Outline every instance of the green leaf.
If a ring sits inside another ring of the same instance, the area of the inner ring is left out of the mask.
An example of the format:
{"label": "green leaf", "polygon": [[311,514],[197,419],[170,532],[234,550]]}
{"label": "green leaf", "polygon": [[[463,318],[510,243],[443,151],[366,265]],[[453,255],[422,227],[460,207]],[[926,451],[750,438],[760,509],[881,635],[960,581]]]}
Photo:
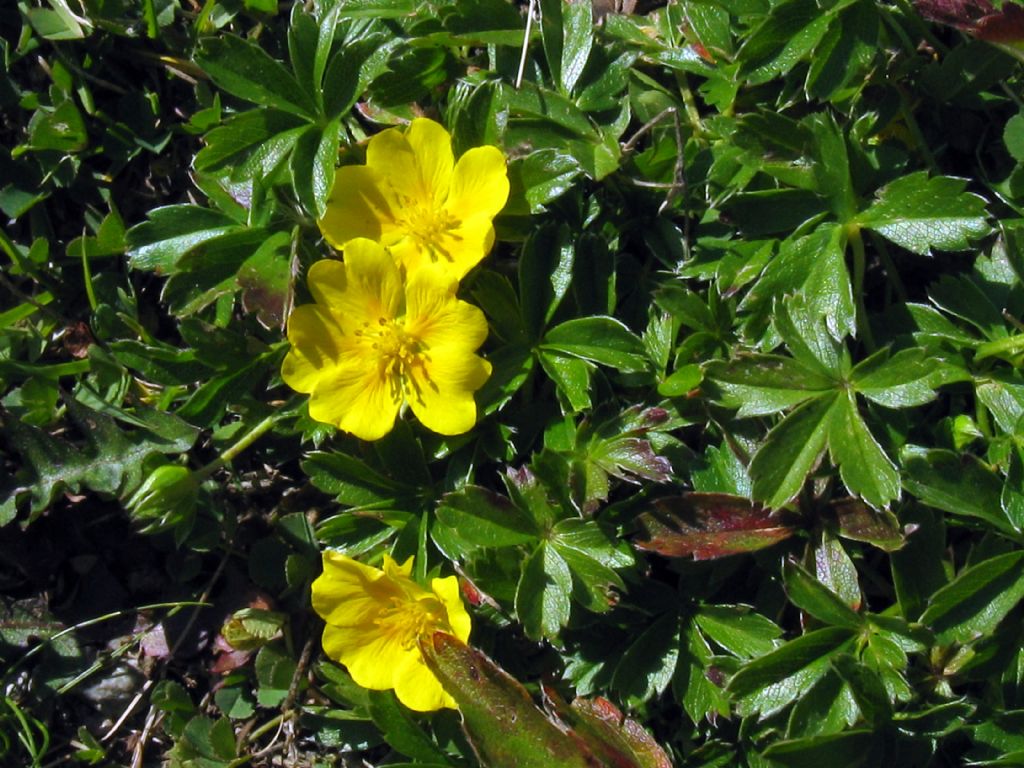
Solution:
{"label": "green leaf", "polygon": [[148,213],[148,220],[129,229],[126,235],[128,257],[131,268],[156,271],[159,275],[173,272],[180,258],[199,246],[226,235],[242,232],[245,228],[226,215],[210,209],[187,205],[173,205],[154,209]]}
{"label": "green leaf", "polygon": [[579,163],[572,155],[553,149],[540,149],[527,155],[523,160],[510,164],[510,177],[518,180],[531,213],[544,212],[545,206],[563,195],[571,188],[583,171]]}
{"label": "green leaf", "polygon": [[787,594],[792,603],[815,618],[831,626],[844,627],[851,629],[858,629],[864,625],[864,618],[853,610],[838,596],[792,559],[787,559],[783,566],[783,577]]}
{"label": "green leaf", "polygon": [[29,146],[34,150],[51,150],[61,152],[78,152],[88,147],[88,135],[84,119],[72,100],[62,101],[53,111],[40,110],[35,113],[29,127],[30,131]]}
{"label": "green leaf", "polygon": [[857,635],[853,630],[837,627],[829,627],[809,633],[790,641],[777,649],[746,664],[731,678],[725,691],[736,700],[740,713],[746,715],[758,713],[764,718],[779,711],[797,699],[829,671],[831,658],[849,647]]}
{"label": "green leaf", "polygon": [[739,53],[743,71],[750,83],[763,83],[786,73],[813,51],[825,33],[833,19],[833,9],[824,12],[811,0],[787,0],[773,6],[770,15],[748,35]]}
{"label": "green leaf", "polygon": [[807,476],[817,464],[824,450],[833,419],[833,415],[840,397],[837,393],[816,398],[798,407],[771,430],[751,461],[750,472],[753,483],[752,490],[754,498],[762,501],[770,507],[777,508],[793,498],[800,490]]}
{"label": "green leaf", "polygon": [[290,654],[274,644],[262,647],[257,655],[255,663],[255,671],[258,684],[257,693],[257,702],[264,707],[278,707],[287,695],[295,673],[297,662]]}
{"label": "green leaf", "polygon": [[920,621],[934,629],[938,643],[947,644],[953,642],[966,643],[992,633],[1003,619],[1024,597],[1024,552],[1016,551],[997,556],[972,565],[961,571],[955,579],[932,596]]}
{"label": "green leaf", "polygon": [[339,502],[350,506],[359,507],[383,503],[393,503],[397,499],[410,496],[415,492],[415,487],[386,476],[369,467],[365,462],[345,454],[314,451],[300,465],[315,487],[328,494],[334,495]]}
{"label": "green leaf", "polygon": [[837,21],[829,27],[816,49],[807,73],[806,86],[809,95],[822,100],[839,101],[852,91],[859,88],[863,74],[874,60],[879,48],[880,16],[876,5],[871,2],[859,1],[840,11]]}
{"label": "green leaf", "polygon": [[620,321],[610,317],[584,317],[567,321],[548,331],[539,347],[540,350],[549,350],[573,356],[596,363],[613,367],[624,372],[637,372],[647,370],[648,363],[642,341]]}
{"label": "green leaf", "polygon": [[437,509],[438,522],[453,529],[462,540],[472,545],[483,547],[496,547],[513,546],[535,542],[539,534],[530,518],[507,498],[482,487],[467,485],[459,491],[445,495]]}
{"label": "green leaf", "polygon": [[759,337],[768,326],[775,303],[787,294],[798,294],[804,297],[810,312],[824,318],[833,338],[840,339],[856,333],[856,313],[850,278],[845,257],[846,235],[842,226],[824,224],[808,235],[789,237],[780,244],[778,253],[768,264],[761,276],[741,303],[740,309],[750,313],[750,333]]}
{"label": "green leaf", "polygon": [[826,529],[822,531],[820,536],[808,553],[808,560],[812,560],[816,578],[834,594],[838,596],[851,608],[856,611],[861,607],[862,599],[856,567],[840,541]]}
{"label": "green leaf", "polygon": [[292,156],[293,184],[297,196],[311,217],[315,219],[321,218],[326,210],[326,202],[334,182],[335,168],[339,150],[340,118],[336,117],[321,130],[315,126],[310,126],[298,139]]}
{"label": "green leaf", "polygon": [[709,671],[712,666],[712,650],[694,622],[685,622],[682,630],[683,635],[673,683],[673,692],[682,704],[686,712],[694,723],[700,723],[706,716],[710,719],[729,712],[729,700],[718,685],[710,679]]}
{"label": "green leaf", "polygon": [[772,764],[792,768],[819,768],[825,763],[832,768],[854,768],[879,765],[884,753],[879,746],[880,736],[870,730],[851,730],[846,732],[800,739],[779,741],[768,746],[763,754]]}
{"label": "green leaf", "polygon": [[195,60],[206,72],[218,87],[235,96],[253,103],[282,110],[303,117],[312,119],[318,111],[306,89],[300,86],[293,75],[279,62],[269,56],[262,48],[247,40],[232,35],[225,34],[204,40]]}
{"label": "green leaf", "polygon": [[722,395],[721,403],[729,407],[740,407],[737,414],[739,418],[775,413],[813,398],[819,397],[836,389],[837,383],[835,379],[823,373],[817,368],[811,368],[792,358],[773,355],[752,355],[725,362],[712,360],[705,368],[705,377],[713,382]]}
{"label": "green leaf", "polygon": [[884,726],[892,719],[892,706],[885,688],[879,675],[867,665],[860,662],[850,655],[842,654],[833,659],[833,667],[848,686],[862,714],[867,721],[878,726]]}
{"label": "green leaf", "polygon": [[775,326],[787,347],[796,359],[806,367],[836,381],[844,372],[845,350],[830,333],[826,325],[825,317],[808,304],[802,295],[798,294],[787,298],[776,307],[775,318]]}
{"label": "green leaf", "polygon": [[592,375],[596,367],[588,361],[578,358],[546,351],[542,351],[537,357],[546,374],[552,380],[572,411],[582,411],[592,407],[589,393]]}
{"label": "green leaf", "polygon": [[574,598],[590,610],[597,612],[607,611],[618,601],[612,589],[625,590],[625,585],[614,569],[633,565],[633,557],[623,548],[615,544],[596,522],[571,518],[558,522],[552,530],[550,542],[566,562],[573,576],[574,585],[581,588],[574,591]]}
{"label": "green leaf", "polygon": [[192,757],[213,761],[215,765],[225,765],[237,756],[234,730],[229,720],[223,717],[215,721],[206,717],[198,716],[191,719],[185,727],[181,742],[177,746],[179,753]]}
{"label": "green leaf", "polygon": [[854,394],[850,390],[836,397],[828,430],[828,441],[831,458],[839,468],[843,482],[851,492],[876,507],[882,507],[900,495],[900,477],[896,467],[870,432],[858,411]]}
{"label": "green leaf", "polygon": [[976,195],[964,192],[966,180],[942,176],[929,178],[927,172],[921,171],[897,179],[879,191],[875,202],[855,219],[859,225],[877,232],[893,242],[915,253],[926,255],[933,249],[952,251],[969,250],[972,240],[986,235],[990,230],[985,214],[985,200]]}
{"label": "green leaf", "polygon": [[[172,440],[160,434],[160,427],[149,429],[144,420],[134,422],[143,425],[131,431],[122,430],[111,417],[83,405],[71,398],[64,402],[70,419],[85,442],[79,445],[64,437],[54,437],[39,429],[13,418],[5,411],[0,411],[0,431],[9,439],[24,462],[13,487],[6,488],[7,497],[0,506],[0,526],[13,518],[16,500],[27,493],[29,500],[29,511],[33,518],[48,506],[62,489],[77,492],[84,486],[100,493],[127,496],[140,484],[144,467],[149,457],[162,453],[174,454],[188,450],[197,435],[187,424]],[[158,420],[180,422],[172,416],[161,414]]]}
{"label": "green leaf", "polygon": [[564,5],[563,0],[539,0],[541,38],[545,57],[552,80],[561,84],[562,80],[561,65],[562,67],[564,32],[563,9]]}
{"label": "green leaf", "polygon": [[544,226],[536,230],[524,245],[519,261],[519,303],[522,310],[523,321],[531,338],[537,338],[542,334],[567,293],[571,283],[576,250],[574,237],[568,225],[562,224]]}
{"label": "green leaf", "polygon": [[949,581],[943,563],[946,550],[946,530],[942,516],[938,511],[916,504],[901,512],[901,522],[916,528],[904,547],[892,554],[892,576],[896,594],[903,614],[907,619],[916,620],[924,609],[927,602],[934,593]]}
{"label": "green leaf", "polygon": [[745,605],[718,604],[701,606],[694,618],[701,630],[712,640],[730,653],[740,658],[747,659],[765,655],[780,646],[782,631],[774,622]]}
{"label": "green leaf", "polygon": [[406,708],[400,705],[392,691],[370,691],[369,696],[369,714],[390,746],[398,752],[416,761],[440,765],[449,765],[446,755],[440,750],[433,740],[416,721]]}
{"label": "green leaf", "polygon": [[198,172],[215,172],[225,169],[232,170],[237,177],[240,166],[244,164],[251,167],[255,165],[248,159],[256,152],[268,157],[274,153],[262,146],[275,137],[283,136],[292,137],[306,128],[304,121],[289,113],[270,109],[260,109],[243,112],[230,118],[222,125],[208,132],[204,137],[205,147],[195,155],[194,166]]}
{"label": "green leaf", "polygon": [[647,627],[618,659],[612,681],[612,686],[625,700],[640,703],[659,695],[667,688],[675,673],[680,641],[679,617],[674,612],[662,616]]}
{"label": "green leaf", "polygon": [[567,94],[573,91],[588,61],[593,43],[593,15],[591,0],[578,0],[565,4],[562,9],[562,18],[564,37],[561,53],[560,80],[563,89]]}
{"label": "green leaf", "polygon": [[855,391],[872,401],[889,408],[901,408],[917,406],[935,400],[935,393],[931,385],[931,378],[936,368],[934,359],[927,357],[921,347],[898,351],[894,356],[887,350],[882,350],[861,362],[850,372],[849,379]]}
{"label": "green leaf", "polygon": [[533,639],[557,637],[562,628],[568,623],[571,606],[570,596],[572,588],[572,579],[570,570],[564,559],[552,545],[542,543],[525,562],[515,595],[515,610],[526,634]]}
{"label": "green leaf", "polygon": [[[810,737],[840,732],[846,729],[861,716],[848,686],[832,666],[795,704],[788,718],[786,733],[790,738],[799,737]],[[843,654],[838,654],[835,658],[842,658]]]}
{"label": "green leaf", "polygon": [[380,75],[386,71],[388,59],[400,44],[399,40],[376,35],[368,35],[357,40],[347,42],[330,58],[323,80],[324,113],[329,117],[339,117],[348,112],[372,82]]}
{"label": "green leaf", "polygon": [[1018,113],[1010,118],[1005,124],[1003,132],[1003,140],[1011,156],[1019,163],[1024,162],[1024,115]]}
{"label": "green leaf", "polygon": [[904,487],[925,503],[952,514],[973,517],[986,522],[999,531],[1012,534],[1016,532],[1002,511],[1001,496],[1003,483],[990,468],[973,455],[938,449],[924,451],[907,448],[902,457]]}

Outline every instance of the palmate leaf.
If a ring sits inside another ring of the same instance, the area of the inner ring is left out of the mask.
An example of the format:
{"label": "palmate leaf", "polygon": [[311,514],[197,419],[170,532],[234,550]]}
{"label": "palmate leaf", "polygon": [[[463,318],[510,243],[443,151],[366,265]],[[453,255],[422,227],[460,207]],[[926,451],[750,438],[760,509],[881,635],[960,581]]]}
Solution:
{"label": "palmate leaf", "polygon": [[898,245],[919,254],[928,255],[932,249],[959,251],[970,249],[970,240],[987,235],[991,229],[985,216],[985,199],[964,191],[967,180],[944,176],[929,178],[927,172],[921,171],[897,179],[879,191],[876,201],[854,219],[860,226],[877,232]]}
{"label": "palmate leaf", "polygon": [[916,350],[906,350],[891,356],[885,349],[851,369],[848,351],[833,336],[819,312],[798,295],[776,305],[775,326],[793,357],[778,355],[753,355],[707,365],[706,373],[723,404],[739,408],[739,417],[772,413],[795,406],[768,434],[750,463],[753,498],[775,509],[795,496],[827,448],[848,489],[878,509],[899,496],[901,485],[897,468],[868,427],[858,405],[856,393],[888,407],[918,406],[934,398],[932,379],[935,363]]}

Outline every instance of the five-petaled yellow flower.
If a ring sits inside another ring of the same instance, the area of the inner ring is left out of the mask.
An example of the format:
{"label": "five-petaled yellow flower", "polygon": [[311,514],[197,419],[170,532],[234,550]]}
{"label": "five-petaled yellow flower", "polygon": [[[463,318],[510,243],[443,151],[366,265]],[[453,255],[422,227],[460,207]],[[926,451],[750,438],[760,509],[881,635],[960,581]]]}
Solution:
{"label": "five-petaled yellow flower", "polygon": [[414,119],[407,129],[392,128],[375,135],[368,143],[366,166],[343,166],[337,170],[326,213],[318,224],[329,243],[341,250],[350,239],[365,237],[382,243],[411,274],[424,263],[439,263],[456,279],[460,279],[489,252],[495,237],[492,221],[505,205],[509,192],[505,157],[495,146],[472,147],[455,162],[450,136],[443,126],[427,118]]}
{"label": "five-petaled yellow flower", "polygon": [[282,365],[282,378],[293,390],[310,394],[309,412],[313,419],[329,423],[368,441],[378,439],[390,431],[404,402],[424,426],[443,435],[461,434],[474,426],[478,414],[473,395],[490,376],[491,364],[474,353],[489,334],[486,320],[480,309],[456,298],[457,281],[447,272],[427,264],[406,277],[381,244],[358,238],[345,245],[344,262],[324,259],[311,266],[307,282],[316,303],[296,307],[288,320],[287,334],[292,346]]}
{"label": "five-petaled yellow flower", "polygon": [[455,708],[456,704],[424,662],[419,643],[430,638],[435,631],[443,631],[466,643],[470,632],[471,620],[462,603],[456,577],[434,578],[429,592],[411,579],[412,557],[400,566],[385,554],[383,570],[364,565],[338,552],[328,551],[323,554],[323,573],[312,583],[312,605],[326,623],[323,638],[323,647],[328,656],[345,665],[354,681],[362,687],[374,690],[394,689],[399,700],[409,708],[418,711],[430,711],[445,707]]}

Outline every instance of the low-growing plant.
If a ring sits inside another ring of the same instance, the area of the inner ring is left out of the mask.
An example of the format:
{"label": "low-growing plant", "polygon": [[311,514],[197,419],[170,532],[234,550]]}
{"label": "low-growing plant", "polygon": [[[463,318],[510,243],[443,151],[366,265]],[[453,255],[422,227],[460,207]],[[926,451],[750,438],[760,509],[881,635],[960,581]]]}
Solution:
{"label": "low-growing plant", "polygon": [[0,6],[0,252],[0,594],[0,762],[4,765],[337,766],[879,766],[1014,765],[1024,761],[1024,378],[1024,122],[1020,72],[1024,10],[1013,0],[667,0],[312,0],[287,4],[260,0],[22,0]]}

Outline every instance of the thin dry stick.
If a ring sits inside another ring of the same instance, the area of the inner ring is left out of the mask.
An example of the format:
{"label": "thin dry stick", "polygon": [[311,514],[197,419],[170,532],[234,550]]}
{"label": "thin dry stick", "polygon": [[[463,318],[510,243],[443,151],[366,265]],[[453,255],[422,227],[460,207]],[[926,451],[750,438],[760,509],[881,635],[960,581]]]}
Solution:
{"label": "thin dry stick", "polygon": [[688,186],[686,180],[684,146],[679,116],[675,107],[668,107],[638,129],[622,147],[623,155],[631,153],[639,140],[667,118],[672,117],[676,147],[676,159],[673,170],[673,181],[669,183],[657,182],[635,179],[630,180],[635,186],[667,190],[666,196],[658,210],[660,216],[680,195],[684,201],[683,244],[684,260],[689,259],[690,227],[690,220],[687,210]]}
{"label": "thin dry stick", "polygon": [[528,13],[521,54],[515,85],[516,90],[520,88],[524,74],[530,37],[535,10],[536,0],[530,0],[528,8]]}
{"label": "thin dry stick", "polygon": [[[281,706],[281,712],[290,724],[294,717],[293,707],[294,707],[302,677],[304,676],[313,652],[315,639],[312,634],[306,641],[304,645],[289,687],[288,692]],[[295,731],[294,727],[289,727],[285,739],[286,748],[290,749],[295,737]]]}
{"label": "thin dry stick", "polygon": [[157,713],[157,710],[151,705],[142,730],[136,743],[132,759],[131,768],[141,768],[142,764],[145,746],[153,729],[162,718],[162,713]]}
{"label": "thin dry stick", "polygon": [[152,679],[148,679],[140,690],[132,699],[116,722],[111,727],[106,734],[101,737],[100,741],[107,741],[117,732],[128,718],[134,711],[142,699],[153,685],[155,681]]}
{"label": "thin dry stick", "polygon": [[[156,708],[151,704],[147,716],[146,722],[133,751],[131,768],[141,768],[146,743],[153,726],[153,721],[156,716]],[[166,662],[173,657],[197,620],[199,611],[202,606],[197,606],[193,611],[188,621],[169,651],[160,670],[160,678],[166,669]],[[230,552],[226,552],[207,585],[199,602],[206,603],[209,599],[213,589],[223,572],[230,556]],[[113,729],[103,738],[107,738],[113,734]]]}

